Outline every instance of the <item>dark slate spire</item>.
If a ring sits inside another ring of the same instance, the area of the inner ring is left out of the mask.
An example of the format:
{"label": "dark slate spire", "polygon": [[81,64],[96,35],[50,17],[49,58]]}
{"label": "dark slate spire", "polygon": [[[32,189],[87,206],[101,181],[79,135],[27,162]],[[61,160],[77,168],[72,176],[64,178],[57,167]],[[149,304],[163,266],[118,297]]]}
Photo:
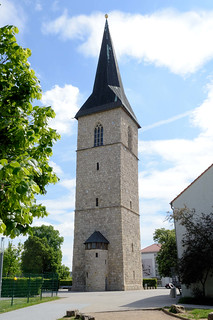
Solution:
{"label": "dark slate spire", "polygon": [[110,34],[107,20],[106,20],[102,43],[99,58],[96,74],[93,90],[93,92],[80,109],[75,116],[76,120],[80,117],[98,112],[109,110],[115,108],[122,107],[132,118],[137,124],[140,128],[136,117],[126,97],[123,86],[117,62],[111,38]]}

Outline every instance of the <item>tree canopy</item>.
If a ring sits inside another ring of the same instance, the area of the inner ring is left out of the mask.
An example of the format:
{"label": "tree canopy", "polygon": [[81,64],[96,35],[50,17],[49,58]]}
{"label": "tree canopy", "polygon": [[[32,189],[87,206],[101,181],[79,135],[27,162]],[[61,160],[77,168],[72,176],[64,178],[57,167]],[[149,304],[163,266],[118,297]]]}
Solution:
{"label": "tree canopy", "polygon": [[[195,210],[191,210],[184,208],[179,210],[175,210],[173,218],[180,223],[185,229],[182,240],[182,244],[184,251],[182,256],[179,261],[179,273],[181,278],[181,282],[188,287],[193,284],[196,296],[198,294],[205,296],[206,292],[205,291],[206,283],[208,276],[213,276],[213,236],[212,232],[213,218],[213,214],[211,213],[198,215]],[[199,285],[199,284],[201,284],[201,290]]]}
{"label": "tree canopy", "polygon": [[58,273],[60,278],[62,272],[64,275],[64,268],[61,263],[62,261],[62,255],[61,246],[64,239],[60,236],[59,231],[54,229],[52,226],[47,226],[43,225],[41,226],[32,228],[31,236],[25,241],[24,245],[24,249],[22,253],[22,271],[25,273],[40,273],[51,272]]}
{"label": "tree canopy", "polygon": [[21,273],[21,252],[23,248],[23,246],[20,242],[17,247],[12,244],[12,242],[9,242],[8,246],[5,250],[4,252],[3,269],[3,275],[5,276],[9,276],[20,275]]}
{"label": "tree canopy", "polygon": [[25,241],[24,245],[24,249],[22,253],[22,270],[24,274],[32,273],[37,274],[41,274],[47,272],[57,272],[57,265],[55,262],[53,249],[49,247],[46,239],[41,239],[37,237],[33,236],[29,236],[29,238]]}
{"label": "tree canopy", "polygon": [[0,137],[0,200],[1,204],[0,217],[0,232],[12,238],[21,234],[26,234],[29,230],[34,217],[43,217],[47,215],[46,207],[36,203],[35,194],[45,194],[46,190],[45,187],[50,183],[56,183],[58,179],[49,163],[49,158],[52,154],[52,148],[54,143],[59,137],[56,131],[48,126],[48,120],[55,116],[54,112],[51,107],[47,107],[33,106],[33,100],[41,100],[41,89],[37,78],[27,59],[32,55],[30,49],[25,49],[18,45],[15,36],[19,30],[11,25],[0,28]]}
{"label": "tree canopy", "polygon": [[154,241],[160,244],[161,244],[161,248],[157,255],[156,260],[158,264],[158,270],[160,275],[164,277],[171,277],[172,275],[172,270],[177,270],[177,251],[176,244],[175,229],[171,230],[163,228],[159,228],[161,229],[156,229],[153,236]]}

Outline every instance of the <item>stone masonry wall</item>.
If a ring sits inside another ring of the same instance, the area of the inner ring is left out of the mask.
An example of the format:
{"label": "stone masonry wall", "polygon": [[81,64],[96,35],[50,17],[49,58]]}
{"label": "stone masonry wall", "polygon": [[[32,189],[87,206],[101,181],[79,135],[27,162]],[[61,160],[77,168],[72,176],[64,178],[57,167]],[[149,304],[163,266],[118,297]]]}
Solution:
{"label": "stone masonry wall", "polygon": [[108,250],[92,249],[90,250],[86,250],[85,253],[85,262],[86,282],[86,286],[85,290],[88,291],[104,291],[107,289],[108,273]]}
{"label": "stone masonry wall", "polygon": [[[140,242],[138,192],[137,127],[134,121],[124,112],[122,108],[115,109],[79,118],[78,123],[77,177],[76,182],[76,204],[74,238],[73,267],[73,290],[78,290],[82,291],[86,289],[86,273],[89,267],[88,262],[89,258],[85,256],[85,247],[84,243],[91,234],[95,231],[100,231],[107,239],[110,242],[108,248],[108,271],[107,284],[108,290],[116,290],[139,289],[142,275],[140,257]],[[100,122],[103,127],[103,146],[94,147],[94,128]],[[97,170],[97,162],[99,165],[99,170]]]}

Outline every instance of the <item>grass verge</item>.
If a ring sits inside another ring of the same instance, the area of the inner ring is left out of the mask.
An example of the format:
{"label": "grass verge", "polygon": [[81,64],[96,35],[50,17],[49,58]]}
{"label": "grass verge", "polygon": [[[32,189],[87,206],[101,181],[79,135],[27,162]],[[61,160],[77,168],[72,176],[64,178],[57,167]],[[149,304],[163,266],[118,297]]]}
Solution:
{"label": "grass verge", "polygon": [[191,310],[187,310],[186,317],[186,319],[206,319],[208,318],[208,314],[211,312],[213,312],[213,309],[195,309]]}
{"label": "grass verge", "polygon": [[41,301],[40,298],[41,297],[34,297],[29,299],[31,300],[27,303],[27,298],[16,298],[15,297],[13,306],[11,306],[11,299],[5,300],[6,299],[0,300],[0,314],[18,309],[23,308],[37,304],[38,304],[51,301],[53,301],[61,298],[57,297],[43,297]]}
{"label": "grass verge", "polygon": [[[186,309],[184,313],[174,313],[179,316],[183,319],[183,318],[192,320],[207,319],[208,319],[208,314],[211,312],[213,312],[213,309],[198,309],[194,308],[196,309]],[[169,308],[165,308],[163,309],[168,312],[165,313],[170,314],[175,314],[171,312]]]}

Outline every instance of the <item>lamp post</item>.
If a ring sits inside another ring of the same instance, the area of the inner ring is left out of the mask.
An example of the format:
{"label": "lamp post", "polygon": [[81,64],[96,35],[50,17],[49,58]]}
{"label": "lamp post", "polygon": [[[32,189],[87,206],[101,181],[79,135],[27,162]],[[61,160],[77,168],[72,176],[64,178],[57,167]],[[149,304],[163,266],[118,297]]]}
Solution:
{"label": "lamp post", "polygon": [[3,264],[4,248],[4,237],[2,236],[0,236],[0,298],[1,298],[2,282]]}

